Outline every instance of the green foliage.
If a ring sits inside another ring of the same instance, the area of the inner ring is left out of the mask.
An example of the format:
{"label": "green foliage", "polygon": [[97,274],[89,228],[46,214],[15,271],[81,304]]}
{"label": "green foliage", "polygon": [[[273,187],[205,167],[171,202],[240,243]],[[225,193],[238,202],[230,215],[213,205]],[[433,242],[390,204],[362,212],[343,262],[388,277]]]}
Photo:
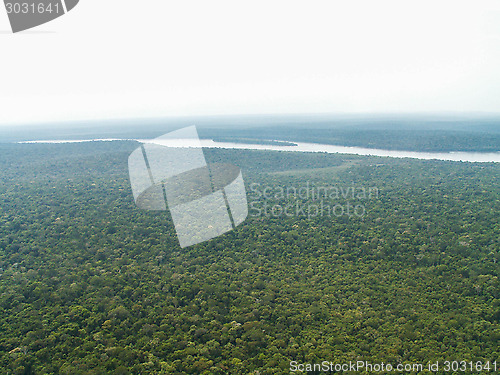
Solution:
{"label": "green foliage", "polygon": [[256,183],[273,188],[304,185],[377,186],[379,198],[366,200],[365,217],[250,217],[234,231],[207,242],[181,250],[168,214],[136,209],[128,181],[127,156],[138,145],[132,142],[0,146],[0,373],[11,374],[286,374],[290,361],[311,362],[326,360],[345,363],[350,360],[422,362],[448,359],[489,360],[499,359],[498,342],[500,338],[499,233],[498,213],[500,208],[499,165],[409,160],[338,155],[226,150],[206,150],[208,161],[230,161],[242,167],[247,185]]}

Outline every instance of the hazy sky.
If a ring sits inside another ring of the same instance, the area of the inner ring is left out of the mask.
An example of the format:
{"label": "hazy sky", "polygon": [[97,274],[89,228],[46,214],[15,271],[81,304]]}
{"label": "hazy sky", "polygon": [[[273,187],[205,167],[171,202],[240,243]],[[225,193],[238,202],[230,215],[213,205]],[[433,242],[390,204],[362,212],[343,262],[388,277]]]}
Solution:
{"label": "hazy sky", "polygon": [[6,12],[0,8],[0,124],[108,118],[255,113],[477,111],[500,112],[500,1],[421,0],[319,1],[228,0],[176,1],[80,0],[80,4],[64,17],[25,33],[11,34]]}

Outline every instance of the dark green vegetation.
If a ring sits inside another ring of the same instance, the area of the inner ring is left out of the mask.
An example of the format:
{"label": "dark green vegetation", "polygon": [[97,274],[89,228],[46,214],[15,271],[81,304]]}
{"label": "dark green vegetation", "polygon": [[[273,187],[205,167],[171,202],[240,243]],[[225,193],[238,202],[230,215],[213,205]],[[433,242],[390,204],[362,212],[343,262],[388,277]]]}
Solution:
{"label": "dark green vegetation", "polygon": [[[243,169],[247,185],[258,183],[275,191],[287,186],[303,187],[309,180],[310,186],[378,187],[379,198],[352,201],[366,205],[366,217],[250,217],[236,230],[211,241],[181,250],[167,214],[136,209],[128,183],[127,156],[138,144],[126,142],[47,145],[0,145],[0,374],[286,374],[291,359],[300,362],[366,360],[374,362],[422,362],[452,359],[499,361],[500,322],[499,255],[500,165],[330,155],[228,150],[207,150],[209,161],[231,161]],[[346,198],[332,200],[344,205]],[[259,198],[250,191],[250,200]]]}

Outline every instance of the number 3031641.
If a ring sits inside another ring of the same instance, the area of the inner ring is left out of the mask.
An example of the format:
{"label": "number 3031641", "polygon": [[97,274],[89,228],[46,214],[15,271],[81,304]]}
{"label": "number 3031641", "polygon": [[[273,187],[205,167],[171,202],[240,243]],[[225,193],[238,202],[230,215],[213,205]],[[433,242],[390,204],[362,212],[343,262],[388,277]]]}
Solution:
{"label": "number 3031641", "polygon": [[55,4],[50,3],[46,4],[42,3],[34,4],[36,3],[6,3],[7,13],[22,14],[26,14],[31,13],[31,14],[54,13],[59,13],[61,9],[59,3],[53,3]]}

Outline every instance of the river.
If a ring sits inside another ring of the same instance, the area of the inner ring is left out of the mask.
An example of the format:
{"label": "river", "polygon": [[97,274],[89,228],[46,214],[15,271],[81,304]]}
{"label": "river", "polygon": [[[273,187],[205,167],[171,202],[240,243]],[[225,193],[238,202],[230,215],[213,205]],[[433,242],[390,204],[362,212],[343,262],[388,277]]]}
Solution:
{"label": "river", "polygon": [[[297,152],[319,152],[360,155],[368,155],[384,157],[403,158],[409,158],[430,160],[434,159],[439,160],[473,162],[500,162],[500,152],[422,152],[412,151],[390,150],[355,147],[351,147],[312,143],[300,142],[294,142],[296,146],[267,145],[224,142],[218,142],[208,139],[197,140],[189,139],[152,140],[145,139],[141,140],[135,140],[144,143],[152,143],[159,144],[171,147],[195,147],[216,148],[239,149],[264,150],[286,151]],[[126,140],[124,139],[94,139],[90,140],[54,140],[32,141],[18,142],[21,143],[71,143],[91,141],[105,141]]]}

